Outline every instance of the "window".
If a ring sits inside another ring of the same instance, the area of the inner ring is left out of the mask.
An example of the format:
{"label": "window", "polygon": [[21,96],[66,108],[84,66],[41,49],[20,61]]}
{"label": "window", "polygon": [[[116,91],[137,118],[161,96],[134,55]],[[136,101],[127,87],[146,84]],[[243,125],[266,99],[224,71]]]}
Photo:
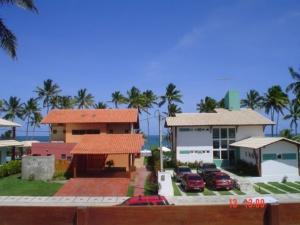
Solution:
{"label": "window", "polygon": [[225,151],[221,151],[221,158],[224,159],[228,159],[228,152],[226,149]]}
{"label": "window", "polygon": [[229,131],[229,138],[235,139],[235,128],[230,128],[228,129]]}
{"label": "window", "polygon": [[113,132],[112,128],[111,130],[110,128],[109,133],[112,134]]}
{"label": "window", "polygon": [[72,135],[77,135],[92,134],[100,134],[100,130],[98,129],[89,129],[85,130],[72,130]]}
{"label": "window", "polygon": [[219,140],[214,140],[213,143],[213,148],[215,149],[219,149],[220,147],[220,145]]}
{"label": "window", "polygon": [[57,130],[55,128],[52,132],[53,134],[57,134]]}
{"label": "window", "polygon": [[228,153],[229,149],[229,145],[234,142],[235,142],[235,138],[236,134],[235,133],[235,128],[227,128],[221,127],[223,128],[213,128],[213,135],[212,133],[213,139],[213,143],[214,159],[229,159]]}
{"label": "window", "polygon": [[277,159],[282,159],[282,154],[277,154]]}
{"label": "window", "polygon": [[227,141],[228,140],[222,140],[221,143],[221,148],[223,149],[227,149],[228,148]]}
{"label": "window", "polygon": [[64,135],[66,132],[65,128],[63,131]]}
{"label": "window", "polygon": [[61,159],[64,160],[66,159],[66,154],[61,154]]}
{"label": "window", "polygon": [[129,130],[127,129],[126,128],[125,133],[129,133]]}
{"label": "window", "polygon": [[221,138],[223,139],[227,139],[227,128],[222,128],[221,131]]}
{"label": "window", "polygon": [[67,160],[70,161],[72,160],[72,157],[71,156],[67,156]]}
{"label": "window", "polygon": [[216,159],[220,159],[220,152],[218,151],[214,151],[213,154],[213,158]]}
{"label": "window", "polygon": [[219,129],[218,128],[214,128],[213,131],[213,139],[219,139]]}
{"label": "window", "polygon": [[183,132],[187,132],[192,131],[194,130],[191,128],[179,128],[179,131]]}

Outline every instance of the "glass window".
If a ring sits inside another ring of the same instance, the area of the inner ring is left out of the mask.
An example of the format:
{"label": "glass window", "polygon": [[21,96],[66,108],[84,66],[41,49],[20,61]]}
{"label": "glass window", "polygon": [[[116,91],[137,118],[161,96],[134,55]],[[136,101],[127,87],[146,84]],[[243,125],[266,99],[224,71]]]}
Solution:
{"label": "glass window", "polygon": [[228,140],[222,140],[221,143],[221,148],[223,149],[227,149],[228,148],[227,141]]}
{"label": "glass window", "polygon": [[227,128],[222,128],[221,131],[221,138],[224,139],[222,138],[227,138]]}
{"label": "glass window", "polygon": [[220,159],[220,151],[214,151],[213,154],[213,158],[216,159]]}
{"label": "glass window", "polygon": [[229,144],[231,144],[235,142],[235,140],[229,140]]}
{"label": "glass window", "polygon": [[215,149],[219,149],[220,145],[219,141],[218,140],[214,140],[213,143],[213,148]]}
{"label": "glass window", "polygon": [[219,129],[218,128],[214,128],[213,131],[213,137],[214,139],[218,139],[219,137]]}
{"label": "glass window", "polygon": [[62,160],[66,159],[66,154],[61,154],[61,158]]}
{"label": "glass window", "polygon": [[53,134],[57,134],[57,130],[55,128],[53,131]]}
{"label": "glass window", "polygon": [[235,128],[229,128],[229,138],[235,138]]}
{"label": "glass window", "polygon": [[225,151],[221,151],[221,158],[224,159],[228,159],[228,151],[227,150]]}

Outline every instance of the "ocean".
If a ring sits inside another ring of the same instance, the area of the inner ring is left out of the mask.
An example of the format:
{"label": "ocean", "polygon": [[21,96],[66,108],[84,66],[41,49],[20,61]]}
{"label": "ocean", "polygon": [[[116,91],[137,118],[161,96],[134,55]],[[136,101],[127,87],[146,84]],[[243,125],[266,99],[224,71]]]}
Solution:
{"label": "ocean", "polygon": [[[145,143],[143,147],[143,149],[151,149],[152,147],[159,146],[159,136],[157,135],[149,135],[149,137],[146,136],[145,139]],[[37,140],[41,142],[47,142],[49,141],[49,137],[47,136],[33,136],[35,137],[30,137],[27,139],[32,140]],[[168,140],[166,140],[166,136],[163,136],[163,146],[170,147],[170,144]],[[26,136],[17,136],[16,140],[17,139],[19,141],[24,141],[26,140]]]}

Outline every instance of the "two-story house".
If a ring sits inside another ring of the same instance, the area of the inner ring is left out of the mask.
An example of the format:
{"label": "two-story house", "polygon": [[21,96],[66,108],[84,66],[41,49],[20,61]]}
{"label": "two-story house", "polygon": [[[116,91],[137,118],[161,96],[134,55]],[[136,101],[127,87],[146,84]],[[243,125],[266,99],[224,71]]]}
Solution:
{"label": "two-story house", "polygon": [[142,134],[138,134],[134,131],[139,128],[138,110],[134,109],[89,109],[79,110],[68,109],[64,110],[53,110],[42,120],[42,124],[49,124],[51,128],[50,143],[34,143],[32,146],[32,155],[55,155],[55,159],[63,159],[72,160],[74,175],[101,171],[106,166],[110,166],[121,170],[128,171],[134,166],[134,160],[139,154],[144,142]]}

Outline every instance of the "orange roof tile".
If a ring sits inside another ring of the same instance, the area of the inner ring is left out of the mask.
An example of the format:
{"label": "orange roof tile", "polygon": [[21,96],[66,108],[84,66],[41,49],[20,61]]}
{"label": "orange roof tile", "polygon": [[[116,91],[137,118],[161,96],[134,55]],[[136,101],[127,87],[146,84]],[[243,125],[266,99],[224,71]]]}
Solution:
{"label": "orange roof tile", "polygon": [[139,153],[141,149],[144,144],[144,140],[142,134],[101,134],[99,135],[84,135],[79,143],[71,150],[71,154],[118,154]]}
{"label": "orange roof tile", "polygon": [[43,119],[41,123],[45,124],[58,123],[113,123],[138,123],[138,113],[137,109],[85,109],[81,110],[77,109],[65,109],[63,110],[53,110],[49,112],[47,116]]}

